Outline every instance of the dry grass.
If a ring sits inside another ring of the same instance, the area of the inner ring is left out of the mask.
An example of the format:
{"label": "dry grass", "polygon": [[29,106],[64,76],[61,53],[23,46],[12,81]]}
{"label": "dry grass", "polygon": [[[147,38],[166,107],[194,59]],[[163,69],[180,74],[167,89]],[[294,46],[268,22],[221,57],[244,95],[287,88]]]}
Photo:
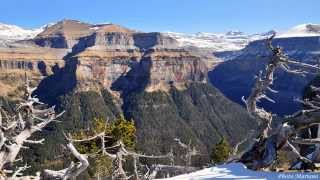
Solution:
{"label": "dry grass", "polygon": [[9,93],[14,91],[14,90],[17,88],[11,85],[7,84],[6,84],[0,81],[0,96],[7,97]]}
{"label": "dry grass", "polygon": [[32,77],[31,81],[32,85],[36,85],[40,82],[41,78],[39,74],[20,70],[1,70],[0,77],[0,96],[9,97],[13,99],[15,99],[21,97],[23,93],[23,91],[21,87],[24,85],[25,79],[25,75],[29,76],[27,77]]}

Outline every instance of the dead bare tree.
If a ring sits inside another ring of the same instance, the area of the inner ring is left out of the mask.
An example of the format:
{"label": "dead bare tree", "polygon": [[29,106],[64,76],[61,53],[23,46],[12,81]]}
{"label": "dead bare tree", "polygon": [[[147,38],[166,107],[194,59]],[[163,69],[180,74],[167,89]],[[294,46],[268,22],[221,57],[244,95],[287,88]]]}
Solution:
{"label": "dead bare tree", "polygon": [[37,98],[31,95],[36,88],[31,88],[29,79],[26,76],[25,91],[25,95],[23,100],[18,105],[15,116],[8,113],[0,106],[0,168],[1,172],[0,179],[13,180],[24,179],[59,179],[63,180],[70,179],[77,176],[89,166],[86,155],[81,155],[70,141],[67,146],[70,151],[80,162],[76,164],[72,162],[68,168],[58,171],[44,170],[42,174],[37,173],[37,176],[24,176],[22,172],[31,167],[27,165],[14,169],[13,166],[15,162],[24,160],[22,158],[18,158],[20,151],[25,148],[28,148],[28,144],[37,144],[41,145],[46,139],[34,140],[30,140],[30,139],[34,133],[42,131],[49,123],[57,121],[58,118],[61,117],[64,112],[57,114],[56,115],[54,106],[47,108],[46,105]]}
{"label": "dead bare tree", "polygon": [[59,114],[55,114],[54,106],[52,107],[46,108],[44,104],[37,98],[32,96],[33,91],[37,88],[30,88],[30,82],[26,77],[25,90],[25,96],[22,102],[21,101],[16,110],[16,115],[11,115],[5,111],[1,106],[0,109],[0,169],[5,178],[10,178],[9,174],[11,173],[12,178],[17,178],[16,177],[21,175],[23,171],[29,167],[27,165],[19,168],[15,171],[12,168],[14,163],[19,160],[18,156],[20,151],[24,148],[28,148],[28,144],[42,144],[44,141],[44,139],[38,140],[30,140],[31,136],[35,133],[44,129],[49,123],[53,122],[63,114],[63,112]]}
{"label": "dead bare tree", "polygon": [[[291,60],[283,51],[280,47],[273,47],[272,42],[274,35],[267,40],[267,46],[271,52],[271,58],[267,64],[265,70],[260,72],[256,78],[256,81],[250,95],[247,99],[242,98],[245,103],[248,113],[262,121],[261,128],[261,132],[258,137],[249,150],[244,153],[240,159],[240,161],[252,169],[259,169],[266,168],[273,164],[277,157],[277,151],[285,147],[289,148],[297,157],[301,162],[313,164],[319,160],[320,151],[319,147],[312,153],[312,157],[318,157],[316,158],[303,157],[293,144],[316,144],[320,143],[320,139],[304,139],[299,137],[299,132],[304,129],[314,125],[320,122],[320,96],[311,101],[307,99],[303,100],[302,102],[307,105],[308,109],[305,109],[285,118],[279,122],[273,122],[274,115],[271,113],[257,106],[257,102],[262,99],[264,99],[275,102],[265,94],[269,91],[272,93],[278,93],[270,87],[273,85],[275,71],[280,68],[289,73],[302,75],[308,72],[302,69],[308,69],[319,70],[318,66],[308,64]],[[319,90],[318,88],[314,87],[315,92]]]}

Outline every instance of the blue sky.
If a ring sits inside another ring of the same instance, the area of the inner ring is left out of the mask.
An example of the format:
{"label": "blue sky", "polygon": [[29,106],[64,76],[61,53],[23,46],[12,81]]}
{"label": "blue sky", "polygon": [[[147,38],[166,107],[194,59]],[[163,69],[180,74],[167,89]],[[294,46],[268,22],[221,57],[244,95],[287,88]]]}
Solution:
{"label": "blue sky", "polygon": [[55,22],[64,18],[81,20],[86,22],[95,23],[111,22],[135,29],[145,31],[165,31],[188,32],[223,32],[231,30],[238,30],[248,32],[263,32],[272,29],[281,30],[285,30],[298,24],[307,23],[320,23],[320,15],[319,10],[320,4],[320,0],[1,0],[0,5],[0,22],[17,25],[30,28],[38,27],[50,22]]}

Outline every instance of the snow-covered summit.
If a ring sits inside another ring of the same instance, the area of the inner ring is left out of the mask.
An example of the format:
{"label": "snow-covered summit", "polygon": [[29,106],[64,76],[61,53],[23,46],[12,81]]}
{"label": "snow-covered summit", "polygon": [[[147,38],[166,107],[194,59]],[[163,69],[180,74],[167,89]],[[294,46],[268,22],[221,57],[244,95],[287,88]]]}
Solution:
{"label": "snow-covered summit", "polygon": [[243,32],[237,31],[229,31],[231,32],[223,33],[202,33],[204,32],[192,34],[181,33],[169,32],[165,32],[165,34],[177,40],[178,41],[180,46],[183,47],[188,47],[209,48],[217,52],[224,51],[232,51],[239,50],[245,47],[249,42],[265,38],[270,35],[270,32],[259,34],[247,34]]}
{"label": "snow-covered summit", "polygon": [[0,40],[4,40],[8,41],[13,40],[11,41],[20,40],[29,39],[34,37],[42,31],[44,27],[39,28],[35,29],[25,29],[15,25],[11,25],[0,23]]}
{"label": "snow-covered summit", "polygon": [[286,32],[281,33],[275,37],[280,38],[298,37],[303,37],[316,36],[320,36],[320,24],[313,24],[310,23],[306,24],[302,24],[294,27],[290,29]]}

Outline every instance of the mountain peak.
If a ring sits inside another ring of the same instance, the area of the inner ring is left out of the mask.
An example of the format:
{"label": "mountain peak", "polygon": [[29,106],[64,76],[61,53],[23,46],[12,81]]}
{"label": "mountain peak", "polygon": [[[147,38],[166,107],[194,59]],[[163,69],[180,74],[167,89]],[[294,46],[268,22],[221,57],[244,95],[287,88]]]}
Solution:
{"label": "mountain peak", "polygon": [[91,31],[90,26],[92,25],[76,20],[64,19],[60,21],[47,27],[44,31],[37,35],[39,36],[36,37],[48,37],[60,35],[62,34],[68,37],[77,37],[82,36],[85,34],[89,34]]}

